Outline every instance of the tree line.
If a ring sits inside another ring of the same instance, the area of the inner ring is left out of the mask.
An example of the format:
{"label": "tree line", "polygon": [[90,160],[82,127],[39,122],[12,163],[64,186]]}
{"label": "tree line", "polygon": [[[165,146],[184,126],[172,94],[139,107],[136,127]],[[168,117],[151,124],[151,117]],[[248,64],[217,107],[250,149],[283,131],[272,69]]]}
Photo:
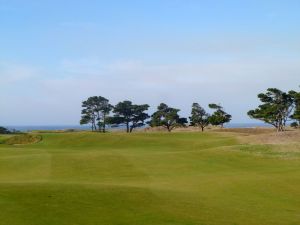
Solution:
{"label": "tree line", "polygon": [[[80,125],[90,124],[92,131],[106,132],[106,128],[110,125],[111,127],[125,125],[126,132],[130,133],[136,128],[144,126],[147,124],[151,127],[163,127],[170,132],[177,127],[181,127],[192,126],[201,128],[202,132],[209,125],[218,126],[222,127],[227,123],[231,121],[232,116],[226,112],[220,104],[209,104],[208,107],[214,112],[211,114],[207,113],[205,109],[198,103],[193,103],[189,119],[179,116],[180,109],[171,107],[164,103],[160,104],[155,112],[151,116],[147,112],[150,106],[147,104],[134,104],[128,100],[122,101],[115,105],[110,104],[108,99],[101,96],[93,96],[82,102],[82,107]],[[278,132],[285,131],[288,124],[295,128],[300,128],[300,92],[292,90],[285,92],[276,88],[268,88],[266,92],[258,94],[258,98],[262,103],[256,108],[247,112],[249,118],[260,120],[275,127]],[[0,134],[20,133],[15,130],[11,131],[4,127],[0,127]]]}
{"label": "tree line", "polygon": [[[227,123],[231,121],[232,116],[226,112],[220,104],[209,104],[208,107],[214,112],[211,114],[207,113],[205,109],[198,103],[193,103],[191,109],[191,114],[189,118],[179,116],[180,109],[171,107],[164,103],[160,104],[155,112],[151,116],[147,112],[150,106],[147,104],[134,104],[128,100],[120,102],[115,105],[110,104],[108,99],[101,96],[93,96],[82,102],[82,108],[80,125],[90,124],[92,131],[105,132],[108,125],[112,127],[123,125],[126,127],[126,132],[130,133],[136,128],[144,126],[147,124],[151,127],[163,127],[170,132],[177,127],[181,127],[192,126],[201,128],[202,132],[209,125],[218,126],[222,127]],[[285,131],[288,122],[291,122],[291,127],[300,128],[300,93],[292,90],[287,92],[282,91],[276,88],[269,88],[265,93],[257,94],[262,104],[255,109],[248,112],[248,117],[260,120],[275,127],[279,131]]]}
{"label": "tree line", "polygon": [[15,129],[11,129],[11,130],[5,127],[0,126],[0,134],[21,134],[22,132]]}
{"label": "tree line", "polygon": [[150,106],[147,104],[140,104],[142,105],[133,104],[129,99],[118,103],[114,106],[109,103],[109,100],[101,96],[93,96],[82,102],[82,108],[81,115],[80,125],[90,124],[92,131],[105,132],[108,125],[113,126],[125,125],[126,129],[126,132],[131,133],[136,128],[144,126],[147,124],[152,127],[164,127],[167,131],[171,132],[174,128],[179,127],[193,126],[200,127],[202,132],[209,124],[222,127],[231,120],[232,116],[224,111],[223,106],[216,104],[209,104],[210,109],[214,110],[212,115],[208,114],[203,107],[201,107],[197,102],[192,104],[191,116],[189,118],[189,123],[187,118],[178,116],[180,109],[171,107],[164,103],[162,103],[158,106],[156,111],[151,116],[147,112]]}

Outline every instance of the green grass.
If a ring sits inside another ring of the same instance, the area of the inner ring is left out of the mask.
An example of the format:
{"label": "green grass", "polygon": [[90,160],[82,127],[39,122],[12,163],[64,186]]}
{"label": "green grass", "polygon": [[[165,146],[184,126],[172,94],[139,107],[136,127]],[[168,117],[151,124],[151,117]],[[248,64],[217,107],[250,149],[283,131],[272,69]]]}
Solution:
{"label": "green grass", "polygon": [[[174,225],[248,225],[252,224],[263,225],[298,225],[300,220],[300,158],[296,155],[287,157],[278,153],[271,154],[273,145],[240,145],[233,136],[227,136],[215,133],[139,133],[133,134],[109,133],[105,134],[89,133],[51,133],[42,135],[43,139],[40,143],[25,145],[0,145],[0,225]],[[1,136],[0,141],[6,138]]]}

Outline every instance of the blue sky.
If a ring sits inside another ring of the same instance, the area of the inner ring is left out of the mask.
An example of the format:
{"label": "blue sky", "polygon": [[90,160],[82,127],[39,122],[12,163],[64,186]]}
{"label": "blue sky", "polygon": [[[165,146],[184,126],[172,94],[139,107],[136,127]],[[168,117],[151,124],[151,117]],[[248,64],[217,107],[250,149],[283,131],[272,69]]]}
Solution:
{"label": "blue sky", "polygon": [[0,125],[42,125],[77,124],[80,117],[80,105],[82,100],[91,95],[99,95],[109,98],[113,104],[126,99],[131,100],[135,103],[147,103],[151,105],[151,113],[160,102],[165,102],[174,107],[180,107],[182,116],[188,116],[192,102],[197,102],[206,107],[209,102],[221,103],[229,113],[233,115],[233,122],[250,122],[245,112],[259,104],[256,95],[269,87],[277,87],[284,90],[297,89],[300,82],[300,1],[224,1],[162,0],[140,1],[134,0],[86,1],[0,0],[0,99],[1,103],[0,118]]}

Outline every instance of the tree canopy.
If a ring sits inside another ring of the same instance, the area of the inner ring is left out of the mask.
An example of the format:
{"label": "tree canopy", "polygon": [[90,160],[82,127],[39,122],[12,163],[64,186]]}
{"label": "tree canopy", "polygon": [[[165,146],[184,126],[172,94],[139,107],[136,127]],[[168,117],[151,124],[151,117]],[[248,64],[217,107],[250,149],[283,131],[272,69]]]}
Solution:
{"label": "tree canopy", "polygon": [[210,115],[206,112],[204,108],[202,107],[197,103],[193,103],[192,106],[191,116],[189,117],[191,125],[194,126],[200,127],[203,132],[204,130],[204,128],[209,125],[209,123]]}
{"label": "tree canopy", "polygon": [[125,124],[126,126],[126,132],[130,133],[136,128],[145,125],[145,120],[149,119],[149,115],[144,111],[148,111],[149,105],[145,104],[140,105],[132,104],[132,102],[127,100],[126,100],[122,102],[120,102],[114,107],[113,112],[115,113],[114,116],[113,116],[109,118],[109,123],[112,124],[118,124],[116,125]]}
{"label": "tree canopy", "polygon": [[94,97],[89,97],[87,100],[82,102],[82,106],[83,108],[81,113],[82,115],[80,122],[80,124],[91,124],[93,132],[95,130],[105,132],[106,128],[106,124],[107,117],[112,109],[114,107],[113,106],[109,104],[109,100],[101,96],[92,96]]}
{"label": "tree canopy", "polygon": [[298,127],[300,126],[300,92],[290,92],[291,96],[292,95],[294,99],[295,109],[292,115],[291,114],[291,119],[296,120],[296,122],[294,122],[298,124],[297,128]]}
{"label": "tree canopy", "polygon": [[184,125],[188,122],[186,118],[181,118],[178,114],[178,112],[181,110],[174,108],[170,107],[166,104],[165,103],[161,103],[157,108],[157,111],[151,116],[151,120],[148,124],[152,127],[161,126],[165,127],[170,133],[175,127],[180,126],[186,126]]}
{"label": "tree canopy", "polygon": [[232,116],[224,111],[223,107],[220,105],[212,103],[213,104],[209,104],[209,108],[215,110],[211,116],[209,118],[209,123],[215,126],[219,126],[223,127],[225,123],[227,123],[231,121]]}
{"label": "tree canopy", "polygon": [[287,122],[293,110],[295,101],[294,102],[295,96],[295,92],[291,91],[287,93],[275,88],[269,88],[266,93],[262,93],[258,94],[258,97],[262,103],[258,108],[248,111],[248,115],[252,118],[264,121],[264,122],[272,125],[279,131],[284,131]]}

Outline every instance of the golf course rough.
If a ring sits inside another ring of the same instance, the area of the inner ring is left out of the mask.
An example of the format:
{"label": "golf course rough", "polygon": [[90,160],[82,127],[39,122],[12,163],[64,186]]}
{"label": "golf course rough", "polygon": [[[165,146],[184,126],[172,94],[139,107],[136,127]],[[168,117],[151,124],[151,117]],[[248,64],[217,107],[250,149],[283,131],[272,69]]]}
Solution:
{"label": "golf course rough", "polygon": [[[300,225],[300,158],[297,152],[281,154],[275,151],[278,146],[241,144],[235,136],[210,132],[206,133],[193,132],[161,133],[135,133],[131,134],[78,132],[79,133],[56,133],[42,134],[42,141],[33,144],[17,145],[5,144],[6,137],[1,136],[0,153],[0,225],[203,225]],[[289,144],[282,147],[288,150]]]}

